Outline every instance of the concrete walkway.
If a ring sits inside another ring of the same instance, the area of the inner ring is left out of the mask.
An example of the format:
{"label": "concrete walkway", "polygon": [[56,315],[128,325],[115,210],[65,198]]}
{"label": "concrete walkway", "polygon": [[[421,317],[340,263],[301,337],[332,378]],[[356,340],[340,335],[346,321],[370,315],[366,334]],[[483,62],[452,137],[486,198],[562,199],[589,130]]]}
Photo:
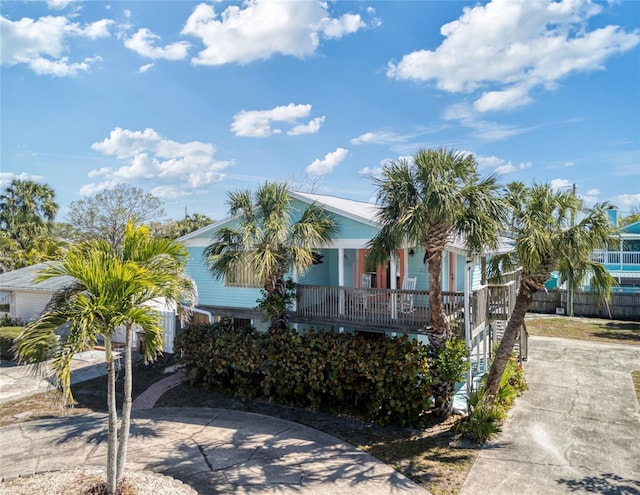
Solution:
{"label": "concrete walkway", "polygon": [[[51,385],[49,381],[40,375],[35,375],[31,366],[18,365],[10,361],[2,361],[0,368],[0,404],[26,397],[49,390]],[[76,383],[92,379],[107,374],[104,351],[92,350],[78,353],[74,357],[71,364],[71,382]]]}
{"label": "concrete walkway", "polygon": [[[133,470],[150,470],[178,479],[203,495],[220,494],[306,494],[325,495],[343,493],[358,495],[428,494],[428,492],[376,459],[350,445],[320,431],[273,417],[237,411],[199,408],[158,408],[134,411],[127,468]],[[106,461],[106,416],[101,413],[28,422],[0,428],[0,478],[7,479],[40,471],[74,467],[104,468]]]}
{"label": "concrete walkway", "polygon": [[461,491],[461,495],[563,494],[592,493],[624,495],[640,494],[640,409],[634,393],[631,371],[640,369],[640,346],[606,344],[556,338],[530,337],[529,360],[524,366],[529,388],[517,401],[498,438],[481,450]]}

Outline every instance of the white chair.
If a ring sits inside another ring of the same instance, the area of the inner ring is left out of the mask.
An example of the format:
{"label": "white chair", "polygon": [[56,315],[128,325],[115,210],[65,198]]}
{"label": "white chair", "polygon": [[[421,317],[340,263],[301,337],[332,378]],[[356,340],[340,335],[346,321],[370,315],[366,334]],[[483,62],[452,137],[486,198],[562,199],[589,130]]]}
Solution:
{"label": "white chair", "polygon": [[371,289],[372,279],[371,274],[363,273],[361,276],[360,285],[359,289],[366,289],[361,292],[361,300],[362,308],[367,310],[369,300],[370,292],[368,289]]}
{"label": "white chair", "polygon": [[[403,313],[407,313],[415,311],[414,304],[414,295],[411,293],[402,292],[399,299],[398,303],[399,311]],[[404,277],[402,285],[402,291],[415,291],[417,281],[417,277]]]}

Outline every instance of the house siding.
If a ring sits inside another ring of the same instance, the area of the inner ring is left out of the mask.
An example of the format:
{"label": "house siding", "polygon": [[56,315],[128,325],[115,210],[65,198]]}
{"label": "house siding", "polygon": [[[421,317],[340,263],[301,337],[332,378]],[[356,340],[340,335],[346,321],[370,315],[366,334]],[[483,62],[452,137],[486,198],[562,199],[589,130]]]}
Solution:
{"label": "house siding", "polygon": [[44,309],[47,304],[50,300],[52,296],[52,292],[39,292],[17,291],[14,293],[15,311],[12,305],[12,316],[27,321],[32,320],[38,317]]}

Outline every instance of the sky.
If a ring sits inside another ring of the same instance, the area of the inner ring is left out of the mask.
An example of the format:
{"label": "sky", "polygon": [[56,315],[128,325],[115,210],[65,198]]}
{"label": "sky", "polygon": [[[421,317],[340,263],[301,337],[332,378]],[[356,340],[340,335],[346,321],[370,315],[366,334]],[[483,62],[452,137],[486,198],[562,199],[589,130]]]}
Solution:
{"label": "sky", "polygon": [[431,1],[372,1],[248,0],[241,2],[144,1],[1,1],[0,6],[0,187],[14,178],[37,180],[53,188],[60,208],[56,221],[66,221],[69,203],[124,182],[161,198],[168,216],[175,219],[198,212],[217,220],[227,216],[227,192],[255,188],[266,181],[288,181],[293,189],[374,202],[375,182],[386,162],[412,156],[419,148],[446,148],[475,155],[481,176],[497,173],[500,181],[547,182],[558,188],[575,188],[587,205],[609,200],[625,215],[640,207],[640,1],[580,1],[494,0],[487,2]]}

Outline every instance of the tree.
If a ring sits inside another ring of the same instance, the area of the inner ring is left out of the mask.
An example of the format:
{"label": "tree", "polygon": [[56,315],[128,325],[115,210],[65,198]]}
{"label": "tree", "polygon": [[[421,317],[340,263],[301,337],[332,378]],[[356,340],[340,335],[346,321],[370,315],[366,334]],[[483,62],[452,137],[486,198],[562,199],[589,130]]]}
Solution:
{"label": "tree", "polygon": [[19,242],[23,250],[31,247],[33,243],[37,243],[38,238],[48,235],[52,223],[58,209],[58,205],[55,201],[55,192],[47,185],[30,180],[12,179],[0,197],[0,230],[7,232],[11,238]]}
{"label": "tree", "polygon": [[[519,266],[523,269],[516,302],[488,375],[487,392],[491,404],[495,400],[506,365],[517,337],[517,331],[521,328],[535,292],[544,288],[544,284],[555,270],[574,274],[575,280],[580,280],[588,273],[592,275],[591,287],[607,297],[614,280],[602,265],[588,260],[591,251],[607,244],[612,228],[606,213],[607,204],[596,205],[593,209],[584,209],[581,201],[573,192],[555,191],[547,184],[534,184],[517,195],[513,195],[513,188],[508,188],[505,197],[511,212],[509,230],[515,242],[515,251],[490,259],[490,270],[495,276],[500,270]],[[581,219],[578,223],[573,222],[579,215]]]}
{"label": "tree", "polygon": [[[401,247],[419,245],[425,250],[424,263],[428,264],[430,321],[427,329],[433,358],[443,351],[446,343],[452,336],[449,321],[444,311],[442,296],[442,257],[448,240],[453,233],[465,234],[468,251],[472,254],[480,252],[483,248],[496,246],[505,207],[499,195],[495,175],[480,179],[474,156],[441,148],[417,151],[412,161],[404,159],[392,162],[384,167],[381,178],[375,180],[377,187],[377,202],[381,206],[377,219],[382,225],[380,231],[369,244],[371,261],[380,262],[388,258],[390,253]],[[444,418],[452,412],[454,383],[436,374],[434,414]]]}
{"label": "tree", "polygon": [[[104,341],[108,383],[108,424],[107,491],[115,494],[116,483],[123,478],[128,443],[132,398],[132,367],[131,344],[133,327],[141,329],[146,336],[145,361],[153,360],[162,349],[163,329],[160,323],[160,314],[147,305],[150,301],[163,299],[169,303],[180,303],[192,300],[194,292],[193,282],[184,275],[187,257],[186,249],[180,244],[170,240],[154,238],[146,227],[136,227],[129,222],[117,248],[105,240],[90,240],[71,247],[62,261],[51,264],[40,273],[38,281],[63,276],[72,276],[76,282],[55,294],[42,316],[37,320],[28,324],[18,341],[16,349],[18,358],[23,363],[41,363],[50,358],[52,375],[65,404],[73,400],[70,387],[70,365],[74,354],[95,344],[101,337]],[[124,360],[125,364],[124,395],[120,428],[118,433],[115,387],[115,373],[113,345],[114,334],[119,327],[125,330]],[[55,329],[65,324],[69,325],[68,336],[59,344],[50,345],[50,337]]]}
{"label": "tree", "polygon": [[204,227],[213,223],[213,220],[206,216],[198,213],[191,215],[185,215],[185,217],[179,220],[170,220],[166,222],[152,222],[150,226],[154,234],[159,237],[173,238],[174,239],[182,236]]}
{"label": "tree", "polygon": [[164,214],[162,203],[158,198],[149,193],[145,193],[142,189],[124,184],[120,184],[112,189],[106,189],[93,196],[70,203],[69,221],[74,228],[80,231],[89,239],[107,239],[115,248],[120,244],[128,222],[132,222],[136,225],[142,225],[156,219],[161,218]]}
{"label": "tree", "polygon": [[203,252],[204,260],[213,275],[220,278],[232,275],[235,271],[249,269],[262,284],[265,294],[266,306],[273,308],[269,315],[271,330],[286,327],[286,302],[288,291],[285,275],[294,269],[303,274],[313,263],[312,248],[329,243],[337,231],[337,225],[324,210],[316,205],[309,205],[297,220],[292,219],[291,198],[286,184],[266,182],[254,192],[243,190],[230,193],[228,202],[230,216],[237,216],[238,227],[224,227],[217,231],[214,240]]}

